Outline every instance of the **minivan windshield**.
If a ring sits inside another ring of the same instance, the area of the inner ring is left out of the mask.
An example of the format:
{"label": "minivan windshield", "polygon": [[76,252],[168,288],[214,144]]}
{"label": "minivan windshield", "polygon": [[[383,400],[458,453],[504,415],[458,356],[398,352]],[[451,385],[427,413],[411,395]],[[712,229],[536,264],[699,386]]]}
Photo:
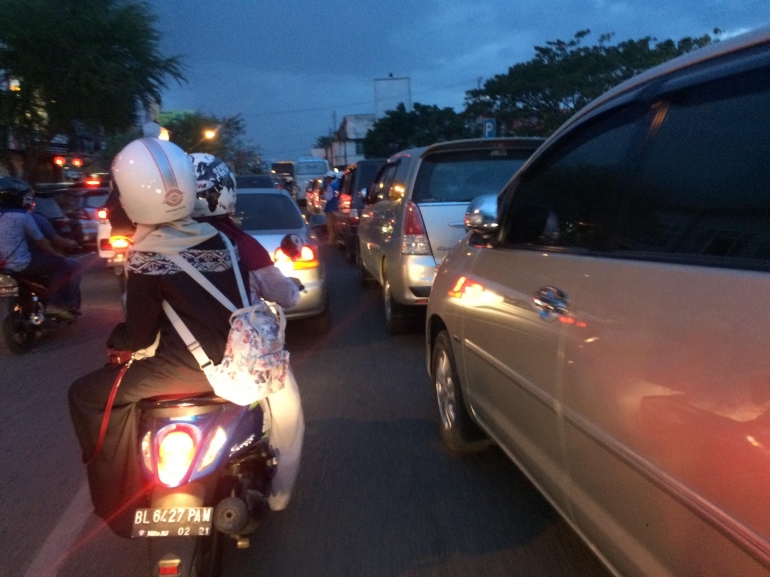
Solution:
{"label": "minivan windshield", "polygon": [[299,161],[296,165],[296,175],[322,174],[328,171],[327,163],[319,159],[319,161]]}
{"label": "minivan windshield", "polygon": [[272,164],[271,168],[272,172],[276,174],[294,176],[294,162],[277,162]]}
{"label": "minivan windshield", "polygon": [[500,149],[436,153],[422,160],[412,196],[413,201],[422,203],[437,202],[469,202],[480,195],[497,194],[531,155],[532,150]]}

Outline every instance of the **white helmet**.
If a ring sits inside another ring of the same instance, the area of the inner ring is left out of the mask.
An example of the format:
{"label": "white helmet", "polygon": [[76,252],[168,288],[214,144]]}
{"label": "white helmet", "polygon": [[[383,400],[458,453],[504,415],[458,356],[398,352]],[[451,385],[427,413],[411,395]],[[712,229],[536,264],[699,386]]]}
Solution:
{"label": "white helmet", "polygon": [[192,153],[189,155],[197,180],[197,197],[195,203],[195,208],[192,214],[194,218],[210,217],[231,214],[235,213],[236,191],[236,180],[226,163],[220,159],[208,153]]}
{"label": "white helmet", "polygon": [[142,138],[133,141],[121,150],[115,158],[112,165],[113,180],[118,189],[121,203],[130,219],[136,223],[149,225],[170,222],[190,215],[194,208],[196,184],[195,175],[188,158],[184,151],[175,144],[155,138]]}

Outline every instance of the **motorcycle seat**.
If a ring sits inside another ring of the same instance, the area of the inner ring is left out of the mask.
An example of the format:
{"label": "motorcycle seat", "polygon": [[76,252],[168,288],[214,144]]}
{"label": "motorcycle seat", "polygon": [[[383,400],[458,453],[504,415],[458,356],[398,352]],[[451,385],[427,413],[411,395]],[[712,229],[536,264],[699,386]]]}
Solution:
{"label": "motorcycle seat", "polygon": [[183,407],[216,405],[229,403],[230,402],[212,393],[206,393],[201,395],[189,396],[162,395],[144,399],[138,402],[138,407],[143,410],[152,409],[162,409]]}

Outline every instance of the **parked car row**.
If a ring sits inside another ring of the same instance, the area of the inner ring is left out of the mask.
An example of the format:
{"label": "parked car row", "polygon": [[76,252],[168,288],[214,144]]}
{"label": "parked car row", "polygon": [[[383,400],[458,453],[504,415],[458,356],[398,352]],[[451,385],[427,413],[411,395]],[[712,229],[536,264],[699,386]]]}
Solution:
{"label": "parked car row", "polygon": [[410,313],[421,307],[426,313],[427,368],[435,388],[442,438],[455,452],[481,451],[493,442],[500,446],[616,575],[770,575],[770,510],[763,504],[770,471],[770,383],[768,379],[770,263],[770,28],[707,46],[633,78],[590,103],[545,141],[514,139],[469,140],[404,151],[389,158],[366,191],[358,227],[361,281],[382,286],[386,325],[392,333],[401,332]]}

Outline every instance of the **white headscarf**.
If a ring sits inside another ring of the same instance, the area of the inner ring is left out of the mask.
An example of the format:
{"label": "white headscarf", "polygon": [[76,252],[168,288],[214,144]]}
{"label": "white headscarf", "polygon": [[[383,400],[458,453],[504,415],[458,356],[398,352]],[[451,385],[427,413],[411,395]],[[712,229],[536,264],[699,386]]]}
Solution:
{"label": "white headscarf", "polygon": [[217,235],[218,231],[210,224],[197,222],[188,216],[171,222],[158,225],[146,225],[138,224],[133,237],[132,251],[149,252],[164,254],[177,254],[209,239]]}

